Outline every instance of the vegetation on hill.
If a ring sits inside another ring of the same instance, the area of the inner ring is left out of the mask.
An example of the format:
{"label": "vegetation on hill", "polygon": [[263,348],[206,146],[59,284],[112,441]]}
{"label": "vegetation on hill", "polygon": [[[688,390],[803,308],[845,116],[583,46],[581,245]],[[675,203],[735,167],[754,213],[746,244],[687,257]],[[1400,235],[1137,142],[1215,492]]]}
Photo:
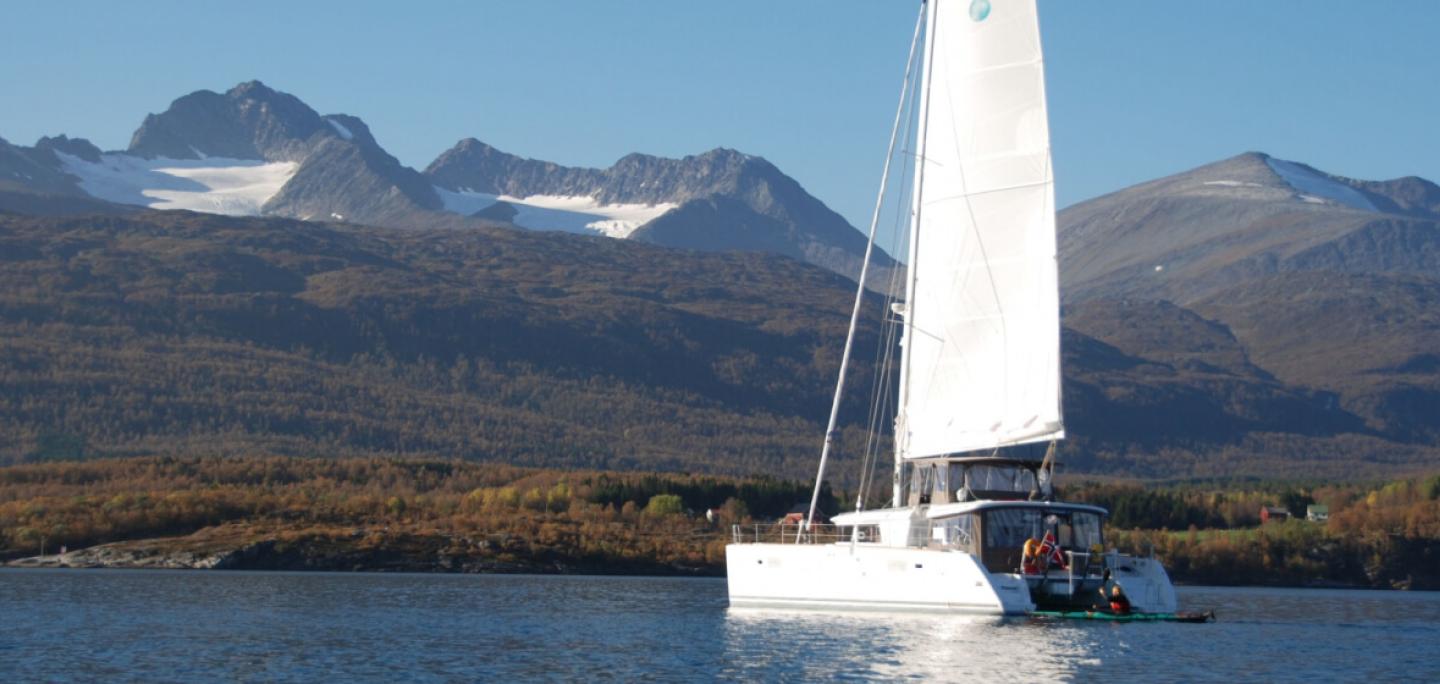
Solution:
{"label": "vegetation on hill", "polygon": [[[774,521],[811,496],[808,482],[673,474],[549,470],[459,461],[382,458],[316,459],[269,457],[200,458],[152,457],[0,467],[0,560],[57,551],[62,544],[73,550],[113,542],[133,556],[111,556],[123,564],[180,553],[228,555],[228,567],[349,570],[408,570],[465,572],[722,573],[730,524]],[[1064,497],[1110,508],[1109,541],[1123,550],[1159,555],[1177,581],[1210,584],[1333,585],[1427,589],[1440,588],[1440,477],[1373,484],[1191,486],[1155,489],[1123,484],[1078,483],[1065,487]],[[1258,510],[1266,505],[1285,507],[1297,518],[1259,525]],[[1328,506],[1327,522],[1302,520],[1312,502]],[[821,503],[823,513],[849,508],[826,488]]]}
{"label": "vegetation on hill", "polygon": [[[0,463],[142,455],[280,455],[453,457],[539,467],[683,471],[804,478],[813,471],[853,295],[852,282],[777,255],[693,253],[630,242],[462,225],[401,230],[272,219],[142,211],[118,216],[26,217],[0,214]],[[1383,430],[1335,401],[1335,394],[1282,380],[1255,365],[1225,327],[1173,306],[1085,304],[1066,309],[1065,410],[1070,434],[1060,457],[1076,472],[1164,479],[1191,477],[1393,477],[1432,466],[1440,457],[1427,416],[1428,396],[1415,379],[1428,372],[1425,357],[1397,369],[1394,381],[1403,392],[1375,399],[1391,418]],[[879,334],[879,300],[862,322],[832,479],[853,488]]]}
{"label": "vegetation on hill", "polygon": [[[779,257],[751,254],[690,254],[596,238],[477,229],[408,232],[271,219],[243,219],[154,211],[132,217],[0,218],[0,459],[11,461],[140,454],[440,455],[532,465],[624,469],[695,469],[724,473],[808,472],[843,339],[850,285],[838,276]],[[874,347],[868,328],[861,345]]]}
{"label": "vegetation on hill", "polygon": [[[763,478],[741,479],[670,474],[546,470],[456,461],[361,458],[346,459],[154,457],[0,467],[0,559],[39,554],[42,543],[53,553],[62,545],[74,549],[118,541],[169,537],[164,549],[224,551],[266,543],[265,553],[250,560],[250,567],[289,567],[305,569],[538,570],[576,568],[591,572],[719,572],[729,524],[757,518],[772,520],[811,495],[809,484]],[[821,503],[832,512],[837,504],[827,490]],[[710,508],[717,513],[713,524],[703,514]]]}
{"label": "vegetation on hill", "polygon": [[[1264,487],[1242,485],[1148,489],[1130,485],[1088,483],[1067,488],[1066,497],[1102,505],[1112,511],[1110,543],[1131,552],[1153,553],[1164,560],[1173,578],[1187,582],[1205,584],[1335,585],[1427,589],[1440,589],[1440,475],[1374,484],[1330,484],[1302,487],[1287,483]],[[1285,509],[1292,518],[1263,524],[1259,515],[1265,505]],[[1328,520],[1306,521],[1307,508],[1314,503],[1326,508]]]}

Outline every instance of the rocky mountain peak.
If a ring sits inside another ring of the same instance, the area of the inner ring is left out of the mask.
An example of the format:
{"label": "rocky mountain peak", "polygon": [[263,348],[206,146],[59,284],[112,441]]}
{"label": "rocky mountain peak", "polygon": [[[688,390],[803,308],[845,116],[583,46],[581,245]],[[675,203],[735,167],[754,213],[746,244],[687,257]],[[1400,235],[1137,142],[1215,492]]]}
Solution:
{"label": "rocky mountain peak", "polygon": [[82,138],[70,138],[62,134],[54,137],[45,136],[39,139],[34,147],[38,150],[47,151],[58,151],[94,163],[100,162],[101,150],[89,141]]}
{"label": "rocky mountain peak", "polygon": [[313,109],[294,96],[274,90],[258,81],[250,81],[236,86],[223,95],[207,90],[200,90],[175,100],[165,112],[148,115],[132,138],[129,153],[152,158],[195,159],[209,157],[274,161],[297,161],[303,157],[313,136],[339,136]]}
{"label": "rocky mountain peak", "polygon": [[285,95],[267,86],[261,80],[250,80],[236,85],[226,92],[226,96],[235,99],[269,99]]}

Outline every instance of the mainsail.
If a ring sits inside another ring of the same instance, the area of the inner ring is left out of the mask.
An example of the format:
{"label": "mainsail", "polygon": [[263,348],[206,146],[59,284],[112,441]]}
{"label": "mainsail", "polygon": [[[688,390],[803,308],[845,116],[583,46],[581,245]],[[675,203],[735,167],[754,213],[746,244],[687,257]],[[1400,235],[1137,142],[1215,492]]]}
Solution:
{"label": "mainsail", "polygon": [[1034,0],[930,0],[926,27],[918,154],[910,242],[897,445],[901,458],[922,458],[1061,438],[1064,434],[1061,416],[1059,313],[1053,184],[1039,28]]}

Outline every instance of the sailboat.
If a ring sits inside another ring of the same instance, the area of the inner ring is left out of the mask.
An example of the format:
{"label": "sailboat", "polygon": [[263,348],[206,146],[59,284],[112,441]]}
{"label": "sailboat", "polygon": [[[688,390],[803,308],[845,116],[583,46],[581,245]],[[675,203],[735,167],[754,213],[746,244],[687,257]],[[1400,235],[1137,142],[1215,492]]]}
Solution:
{"label": "sailboat", "polygon": [[870,234],[872,249],[900,129],[913,122],[908,242],[903,300],[889,305],[901,334],[895,421],[893,484],[889,507],[844,513],[825,525],[816,524],[816,501],[834,443],[845,378],[865,293],[869,254],[861,274],[809,514],[801,523],[782,528],[736,527],[725,552],[731,606],[896,611],[933,611],[1004,615],[1089,608],[1119,585],[1135,612],[1168,613],[1177,609],[1174,587],[1159,560],[1106,550],[1103,532],[1104,508],[1054,500],[1055,445],[1065,434],[1061,406],[1060,335],[1054,194],[1039,24],[1034,0],[925,0],[921,5]]}

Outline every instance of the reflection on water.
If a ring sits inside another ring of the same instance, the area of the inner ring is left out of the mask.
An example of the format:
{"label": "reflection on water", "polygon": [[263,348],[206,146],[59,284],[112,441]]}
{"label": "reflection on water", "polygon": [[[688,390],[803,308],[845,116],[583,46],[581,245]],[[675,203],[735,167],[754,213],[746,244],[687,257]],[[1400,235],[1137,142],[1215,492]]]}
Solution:
{"label": "reflection on water", "polygon": [[1220,621],[1206,624],[1109,622],[867,613],[801,613],[730,608],[725,615],[725,673],[741,680],[773,675],[805,680],[839,678],[940,681],[1079,681],[1099,675],[1130,675],[1163,681],[1235,681],[1309,682],[1318,680],[1435,681],[1440,678],[1440,593],[1400,592],[1181,587],[1182,610],[1217,610]]}
{"label": "reflection on water", "polygon": [[1440,594],[1359,591],[1181,588],[1182,609],[1216,609],[1220,622],[1208,624],[1069,622],[921,615],[802,613],[727,609],[724,580],[698,579],[292,573],[0,570],[0,681],[170,681],[532,681],[536,680],[759,681],[897,680],[938,681],[1078,681],[1127,677],[1158,681],[1440,681]]}
{"label": "reflection on water", "polygon": [[1105,648],[1099,633],[1064,623],[1041,623],[1020,618],[869,613],[790,613],[749,609],[730,609],[726,616],[726,661],[734,664],[736,676],[789,673],[805,679],[822,678],[831,674],[888,680],[911,678],[933,681],[968,679],[975,681],[1024,681],[1064,679],[1084,667],[1102,663],[1096,654]]}

